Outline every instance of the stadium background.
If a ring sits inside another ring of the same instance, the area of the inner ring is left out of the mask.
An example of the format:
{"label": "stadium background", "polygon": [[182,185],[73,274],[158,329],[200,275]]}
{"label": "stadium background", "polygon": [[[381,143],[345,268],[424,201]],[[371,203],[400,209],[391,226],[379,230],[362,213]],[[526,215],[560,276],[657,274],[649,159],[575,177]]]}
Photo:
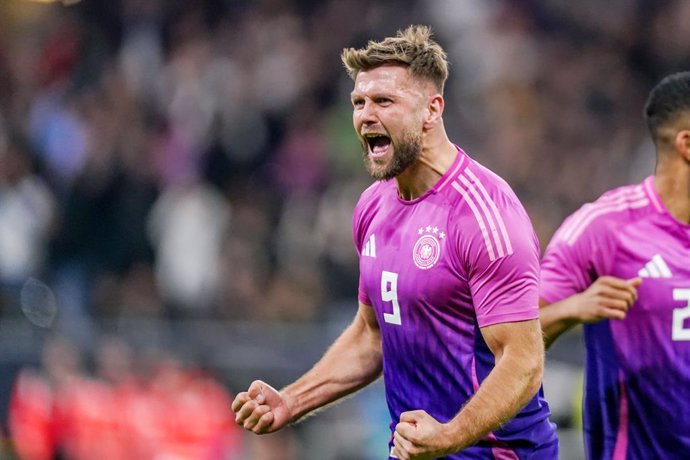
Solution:
{"label": "stadium background", "polygon": [[[22,408],[16,376],[27,375],[26,393],[46,375],[55,382],[76,382],[80,393],[112,391],[118,381],[140,379],[146,391],[165,389],[172,395],[161,412],[178,419],[178,438],[196,419],[175,399],[198,374],[215,390],[213,404],[225,411],[224,401],[257,377],[281,387],[307,369],[355,313],[357,272],[350,232],[351,209],[367,181],[351,126],[349,95],[352,85],[339,62],[340,49],[383,37],[411,23],[429,23],[449,55],[452,72],[447,86],[446,125],[453,140],[509,181],[526,206],[544,246],[563,217],[612,186],[642,179],[653,170],[653,151],[642,118],[642,105],[651,86],[664,74],[690,67],[690,3],[680,0],[565,1],[561,0],[292,0],[117,0],[56,3],[3,0],[0,7],[0,406],[3,432],[2,457],[15,459],[9,426],[20,426],[28,440],[40,424],[11,415]],[[223,443],[204,458],[359,460],[384,458],[388,416],[379,384],[283,433],[261,438],[246,436],[217,420]],[[561,433],[563,459],[582,458],[577,410],[582,358],[579,332],[573,331],[549,352],[545,389]],[[132,417],[116,406],[108,410],[110,427]],[[158,458],[197,458],[201,456],[157,451]],[[90,436],[106,436],[91,419]],[[161,428],[149,438],[171,436]]]}

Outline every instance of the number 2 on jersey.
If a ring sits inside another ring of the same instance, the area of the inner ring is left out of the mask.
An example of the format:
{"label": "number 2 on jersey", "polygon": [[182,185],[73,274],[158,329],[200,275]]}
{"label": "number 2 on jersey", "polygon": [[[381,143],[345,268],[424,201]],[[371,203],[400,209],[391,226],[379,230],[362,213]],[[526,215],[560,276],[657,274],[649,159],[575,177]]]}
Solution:
{"label": "number 2 on jersey", "polygon": [[398,273],[390,272],[383,270],[381,276],[381,297],[384,302],[391,302],[393,311],[392,313],[384,313],[383,316],[386,323],[397,325],[401,325],[401,315],[397,292],[397,285]]}
{"label": "number 2 on jersey", "polygon": [[690,328],[684,327],[684,321],[690,317],[690,289],[673,289],[673,296],[674,300],[684,300],[688,303],[685,307],[673,309],[672,340],[677,341],[690,341]]}

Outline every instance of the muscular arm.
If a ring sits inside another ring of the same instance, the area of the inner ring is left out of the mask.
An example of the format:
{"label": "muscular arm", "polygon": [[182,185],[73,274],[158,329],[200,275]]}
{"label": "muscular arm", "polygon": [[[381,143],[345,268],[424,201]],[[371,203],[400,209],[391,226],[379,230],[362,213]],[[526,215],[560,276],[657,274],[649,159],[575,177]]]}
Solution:
{"label": "muscular arm", "polygon": [[423,411],[414,411],[403,413],[396,429],[395,437],[396,451],[400,459],[417,458],[430,458],[454,453],[473,445],[490,432],[495,430],[512,418],[538,391],[543,374],[544,360],[544,346],[538,320],[527,321],[497,324],[481,328],[482,335],[495,357],[495,366],[480,386],[476,393],[452,420],[445,424],[440,424]]}
{"label": "muscular arm", "polygon": [[601,276],[584,291],[557,302],[550,304],[544,300],[540,299],[540,321],[547,349],[561,334],[578,324],[585,323],[593,323],[605,319],[624,319],[628,310],[637,297],[637,288],[641,282],[641,278],[626,280],[609,276]]}
{"label": "muscular arm", "polygon": [[380,332],[372,307],[360,303],[357,314],[351,323],[310,371],[281,391],[286,400],[294,421],[312,411],[337,400],[362,388],[378,378],[382,369],[382,357]]}
{"label": "muscular arm", "polygon": [[488,433],[500,427],[509,420],[537,393],[542,380],[544,364],[544,350],[541,331],[537,320],[497,324],[481,328],[482,335],[495,357],[495,367],[482,383],[474,396],[448,424],[457,437],[454,443],[457,452],[477,442]]}
{"label": "muscular arm", "polygon": [[236,421],[246,429],[259,434],[273,432],[313,411],[337,400],[362,388],[376,379],[382,372],[382,356],[380,332],[372,307],[360,303],[358,311],[353,321],[334,342],[319,361],[312,368],[296,381],[278,392],[269,385],[261,381],[254,381],[246,392],[238,393],[231,407],[236,414]]}

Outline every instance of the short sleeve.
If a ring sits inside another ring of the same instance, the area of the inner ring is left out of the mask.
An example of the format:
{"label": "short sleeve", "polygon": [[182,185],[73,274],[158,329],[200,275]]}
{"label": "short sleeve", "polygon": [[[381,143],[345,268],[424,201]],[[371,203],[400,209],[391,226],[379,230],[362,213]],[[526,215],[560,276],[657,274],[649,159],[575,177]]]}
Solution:
{"label": "short sleeve", "polygon": [[[584,211],[582,209],[566,219],[556,232],[548,246],[542,259],[541,266],[540,297],[548,303],[553,303],[585,290],[597,278],[606,272],[607,261],[606,255],[614,254],[609,240],[608,221],[603,218],[597,219],[584,229],[576,233],[572,230],[577,226],[578,216]],[[610,249],[602,251],[602,247]]]}
{"label": "short sleeve", "polygon": [[[352,225],[353,242],[359,258],[361,261],[362,250],[364,243],[364,239],[365,237],[363,228],[365,220],[363,218],[364,208],[363,201],[361,197],[353,212]],[[358,285],[358,301],[367,305],[373,304],[364,290],[360,272],[360,275]]]}
{"label": "short sleeve", "polygon": [[361,278],[360,279],[358,290],[358,301],[366,305],[372,305],[372,303],[369,297],[364,290],[362,285]]}
{"label": "short sleeve", "polygon": [[538,318],[539,244],[530,220],[517,198],[506,196],[499,196],[489,209],[491,213],[485,213],[478,207],[463,215],[460,223],[462,234],[459,245],[465,266],[478,324],[482,327],[499,323],[530,320]]}

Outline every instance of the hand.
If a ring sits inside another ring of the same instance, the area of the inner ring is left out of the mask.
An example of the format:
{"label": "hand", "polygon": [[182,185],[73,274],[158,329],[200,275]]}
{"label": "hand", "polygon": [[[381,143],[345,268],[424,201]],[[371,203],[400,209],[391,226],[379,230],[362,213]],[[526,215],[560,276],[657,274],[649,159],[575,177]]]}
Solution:
{"label": "hand", "polygon": [[448,425],[442,424],[423,410],[403,412],[400,417],[400,421],[396,426],[394,434],[394,446],[392,454],[402,460],[428,460],[454,452],[452,448],[452,441],[448,429]]}
{"label": "hand", "polygon": [[593,323],[605,319],[624,319],[629,309],[637,298],[637,288],[642,282],[642,278],[635,278],[627,280],[609,276],[600,277],[582,293],[572,296],[570,300],[573,311],[573,316],[583,323]]}
{"label": "hand", "polygon": [[241,425],[247,430],[259,434],[271,433],[280,429],[290,422],[291,418],[291,414],[285,397],[279,392],[269,385],[259,380],[255,380],[250,386],[248,391],[239,393],[235,398],[232,404],[232,409],[236,415],[236,422]]}

